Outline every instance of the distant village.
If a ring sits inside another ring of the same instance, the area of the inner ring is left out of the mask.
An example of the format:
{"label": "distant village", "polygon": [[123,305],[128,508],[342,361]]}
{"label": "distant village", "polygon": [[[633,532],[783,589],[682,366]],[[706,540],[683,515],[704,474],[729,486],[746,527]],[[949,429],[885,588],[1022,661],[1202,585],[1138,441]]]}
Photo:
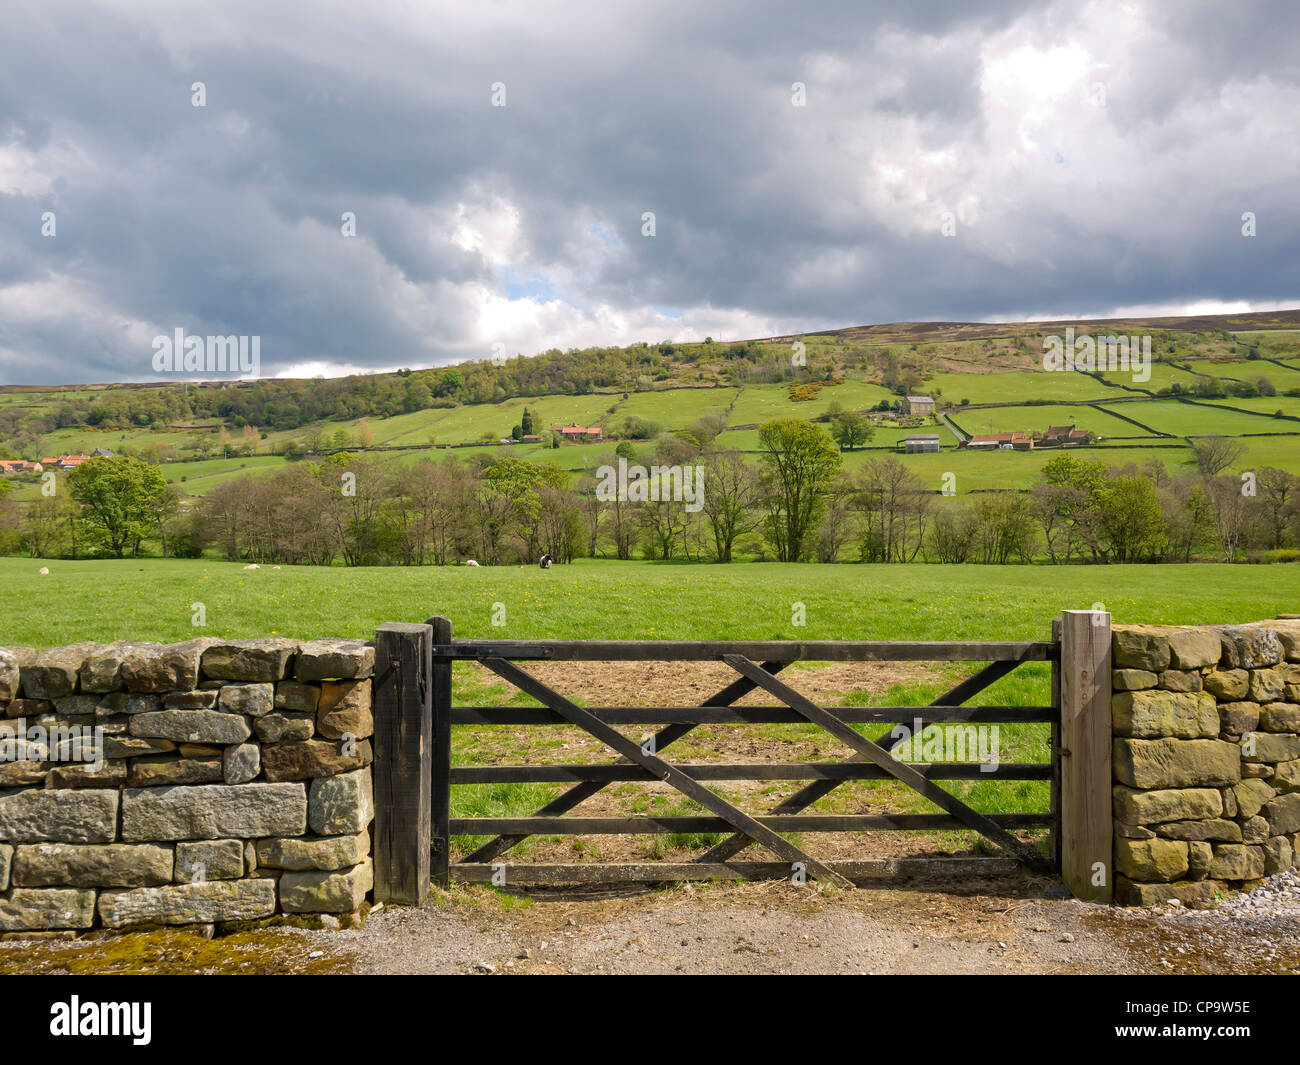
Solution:
{"label": "distant village", "polygon": [[[992,434],[973,435],[959,442],[958,449],[981,451],[998,450],[1028,451],[1043,448],[1087,446],[1095,442],[1097,438],[1093,432],[1067,425],[1063,426],[1049,426],[1045,431],[1039,432],[1017,430]],[[899,441],[898,448],[906,454],[937,452],[941,450],[941,439],[938,433],[909,434]],[[906,414],[914,415],[934,415],[934,401],[933,397],[908,395],[905,399]]]}
{"label": "distant village", "polygon": [[17,474],[38,474],[48,471],[67,471],[74,470],[91,457],[112,457],[115,453],[108,449],[97,449],[89,455],[67,454],[35,461],[19,460],[0,460],[0,474],[12,475]]}

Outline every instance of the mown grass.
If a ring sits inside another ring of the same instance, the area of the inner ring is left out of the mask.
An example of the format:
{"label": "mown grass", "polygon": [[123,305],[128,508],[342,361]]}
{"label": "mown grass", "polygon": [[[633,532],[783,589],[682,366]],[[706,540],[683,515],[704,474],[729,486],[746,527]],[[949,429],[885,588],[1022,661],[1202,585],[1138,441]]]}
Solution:
{"label": "mown grass", "polygon": [[[660,639],[1041,639],[1059,610],[1105,604],[1119,621],[1172,623],[1241,622],[1297,610],[1300,567],[1250,567],[1207,564],[1043,567],[1010,566],[753,564],[711,565],[584,560],[547,571],[532,567],[358,568],[268,567],[246,572],[239,563],[155,559],[79,561],[2,558],[0,572],[8,593],[0,617],[0,644],[50,646],[78,640],[147,639],[173,641],[204,634],[235,638],[269,635],[370,637],[383,621],[420,621],[435,614],[447,614],[463,636]],[[206,624],[201,629],[190,622],[197,602],[205,604]],[[806,625],[791,624],[796,602],[806,607]],[[491,624],[496,603],[504,604],[504,626]]]}

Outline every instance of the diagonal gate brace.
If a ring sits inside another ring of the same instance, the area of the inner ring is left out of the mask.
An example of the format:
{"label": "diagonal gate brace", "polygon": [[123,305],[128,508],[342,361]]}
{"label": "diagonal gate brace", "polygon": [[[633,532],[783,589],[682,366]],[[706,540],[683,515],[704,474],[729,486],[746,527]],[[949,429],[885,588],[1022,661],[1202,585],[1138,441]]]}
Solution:
{"label": "diagonal gate brace", "polygon": [[[610,785],[609,782],[592,781],[580,783],[564,791],[531,816],[561,816]],[[526,839],[527,835],[508,835],[502,834],[490,840],[462,859],[462,863],[487,863]],[[747,678],[740,677],[701,703],[701,707],[724,707],[730,705],[753,690],[757,686]],[[697,727],[696,723],[675,723],[664,727],[654,734],[649,745],[652,752],[662,750]],[[762,668],[773,675],[790,663],[781,661],[763,662]],[[748,845],[749,838],[740,834],[743,845]]]}
{"label": "diagonal gate brace", "polygon": [[[956,685],[947,692],[933,700],[930,705],[936,707],[958,706],[1014,670],[1020,663],[1015,660],[998,660],[989,664]],[[843,784],[841,780],[816,780],[804,786],[783,801],[770,812],[775,815],[797,814]],[[742,835],[735,834],[720,842],[696,860],[703,863],[727,861],[745,849],[750,841]],[[887,732],[876,738],[875,742],[883,745],[883,749],[891,751],[903,742],[901,738],[885,744],[891,733]],[[848,761],[863,761],[862,756],[855,754]],[[922,728],[928,724],[922,717]]]}
{"label": "diagonal gate brace", "polygon": [[959,799],[930,781],[906,763],[900,761],[835,716],[761,669],[756,663],[741,655],[723,655],[724,661],[813,723],[818,725],[888,773],[1021,860],[1031,869],[1046,873],[1051,871],[1050,863],[1032,847],[1021,842],[986,816],[972,809]]}
{"label": "diagonal gate brace", "polygon": [[[807,873],[823,881],[845,888],[853,887],[850,881],[803,851],[781,835],[768,828],[659,757],[645,753],[641,746],[629,739],[588,711],[576,705],[511,662],[498,658],[486,658],[484,664],[513,685],[537,699],[571,723],[583,729],[624,757],[650,771],[653,775],[725,820],[734,828],[792,863],[803,863]],[[785,688],[756,663],[743,659],[753,674],[743,671],[749,679],[763,685],[754,674]]]}

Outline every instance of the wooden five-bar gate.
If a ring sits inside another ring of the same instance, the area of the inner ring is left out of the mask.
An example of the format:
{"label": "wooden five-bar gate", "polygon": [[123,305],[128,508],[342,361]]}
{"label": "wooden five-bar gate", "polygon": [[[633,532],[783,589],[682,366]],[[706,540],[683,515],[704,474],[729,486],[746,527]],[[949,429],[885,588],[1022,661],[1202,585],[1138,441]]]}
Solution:
{"label": "wooden five-bar gate", "polygon": [[[1110,899],[1109,689],[1110,615],[1067,610],[1045,642],[884,642],[870,641],[722,642],[455,640],[450,620],[436,616],[423,625],[386,624],[376,633],[375,740],[375,899],[419,904],[431,884],[456,880],[523,884],[642,882],[805,877],[845,886],[913,877],[1002,875],[1021,869],[1062,877],[1077,897]],[[527,671],[527,662],[725,662],[736,678],[695,707],[580,706]],[[857,662],[956,661],[986,664],[926,706],[824,707],[805,696],[778,674],[796,661]],[[668,760],[669,747],[700,725],[795,723],[816,726],[853,752],[846,761],[753,764],[687,763]],[[616,759],[602,764],[452,766],[455,726],[575,726],[608,747]],[[531,835],[730,833],[691,862],[533,864],[508,861],[508,851]],[[909,763],[893,752],[911,736],[920,742],[920,727],[1038,722],[1051,725],[1050,761],[1042,763]],[[999,852],[988,857],[821,860],[787,834],[971,829]],[[709,812],[700,816],[590,817],[569,812],[611,784],[624,781],[663,782]],[[570,786],[529,817],[452,817],[453,786],[496,783],[564,783]],[[849,780],[899,781],[938,807],[943,813],[833,814],[803,812]],[[1049,780],[1050,809],[1040,813],[983,813],[935,782],[960,779]],[[542,705],[453,706],[451,668],[455,662],[478,662]],[[1052,702],[1039,706],[969,705],[971,699],[1027,661],[1050,662]],[[706,785],[730,780],[807,781],[767,814],[750,815]],[[490,841],[452,862],[452,836],[491,836]],[[1012,834],[1022,829],[1050,829],[1044,851]],[[734,857],[754,843],[769,851],[773,861],[737,861]],[[654,734],[638,743],[615,726],[654,726]],[[738,706],[737,701],[758,689],[772,697],[771,704]],[[885,726],[873,739],[855,726]],[[909,727],[902,738],[892,736],[898,723]]]}

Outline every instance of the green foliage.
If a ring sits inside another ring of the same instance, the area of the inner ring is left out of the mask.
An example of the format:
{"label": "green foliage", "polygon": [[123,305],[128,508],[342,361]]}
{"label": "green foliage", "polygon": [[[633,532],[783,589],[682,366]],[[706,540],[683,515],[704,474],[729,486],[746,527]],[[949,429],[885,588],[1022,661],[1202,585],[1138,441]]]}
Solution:
{"label": "green foliage", "polygon": [[169,495],[165,480],[157,468],[133,458],[123,456],[114,458],[96,457],[88,459],[68,476],[68,486],[73,499],[81,506],[81,520],[92,541],[107,548],[121,559],[127,550],[137,554],[141,543],[157,526],[166,513]]}
{"label": "green foliage", "polygon": [[768,516],[767,530],[779,561],[795,561],[801,558],[808,539],[825,508],[825,493],[841,462],[839,453],[831,439],[820,426],[799,419],[785,418],[764,423],[759,430],[759,438],[763,453],[761,458]]}
{"label": "green foliage", "polygon": [[831,417],[832,437],[844,448],[851,449],[861,447],[870,441],[875,435],[875,428],[871,420],[859,413],[852,411],[846,411]]}

